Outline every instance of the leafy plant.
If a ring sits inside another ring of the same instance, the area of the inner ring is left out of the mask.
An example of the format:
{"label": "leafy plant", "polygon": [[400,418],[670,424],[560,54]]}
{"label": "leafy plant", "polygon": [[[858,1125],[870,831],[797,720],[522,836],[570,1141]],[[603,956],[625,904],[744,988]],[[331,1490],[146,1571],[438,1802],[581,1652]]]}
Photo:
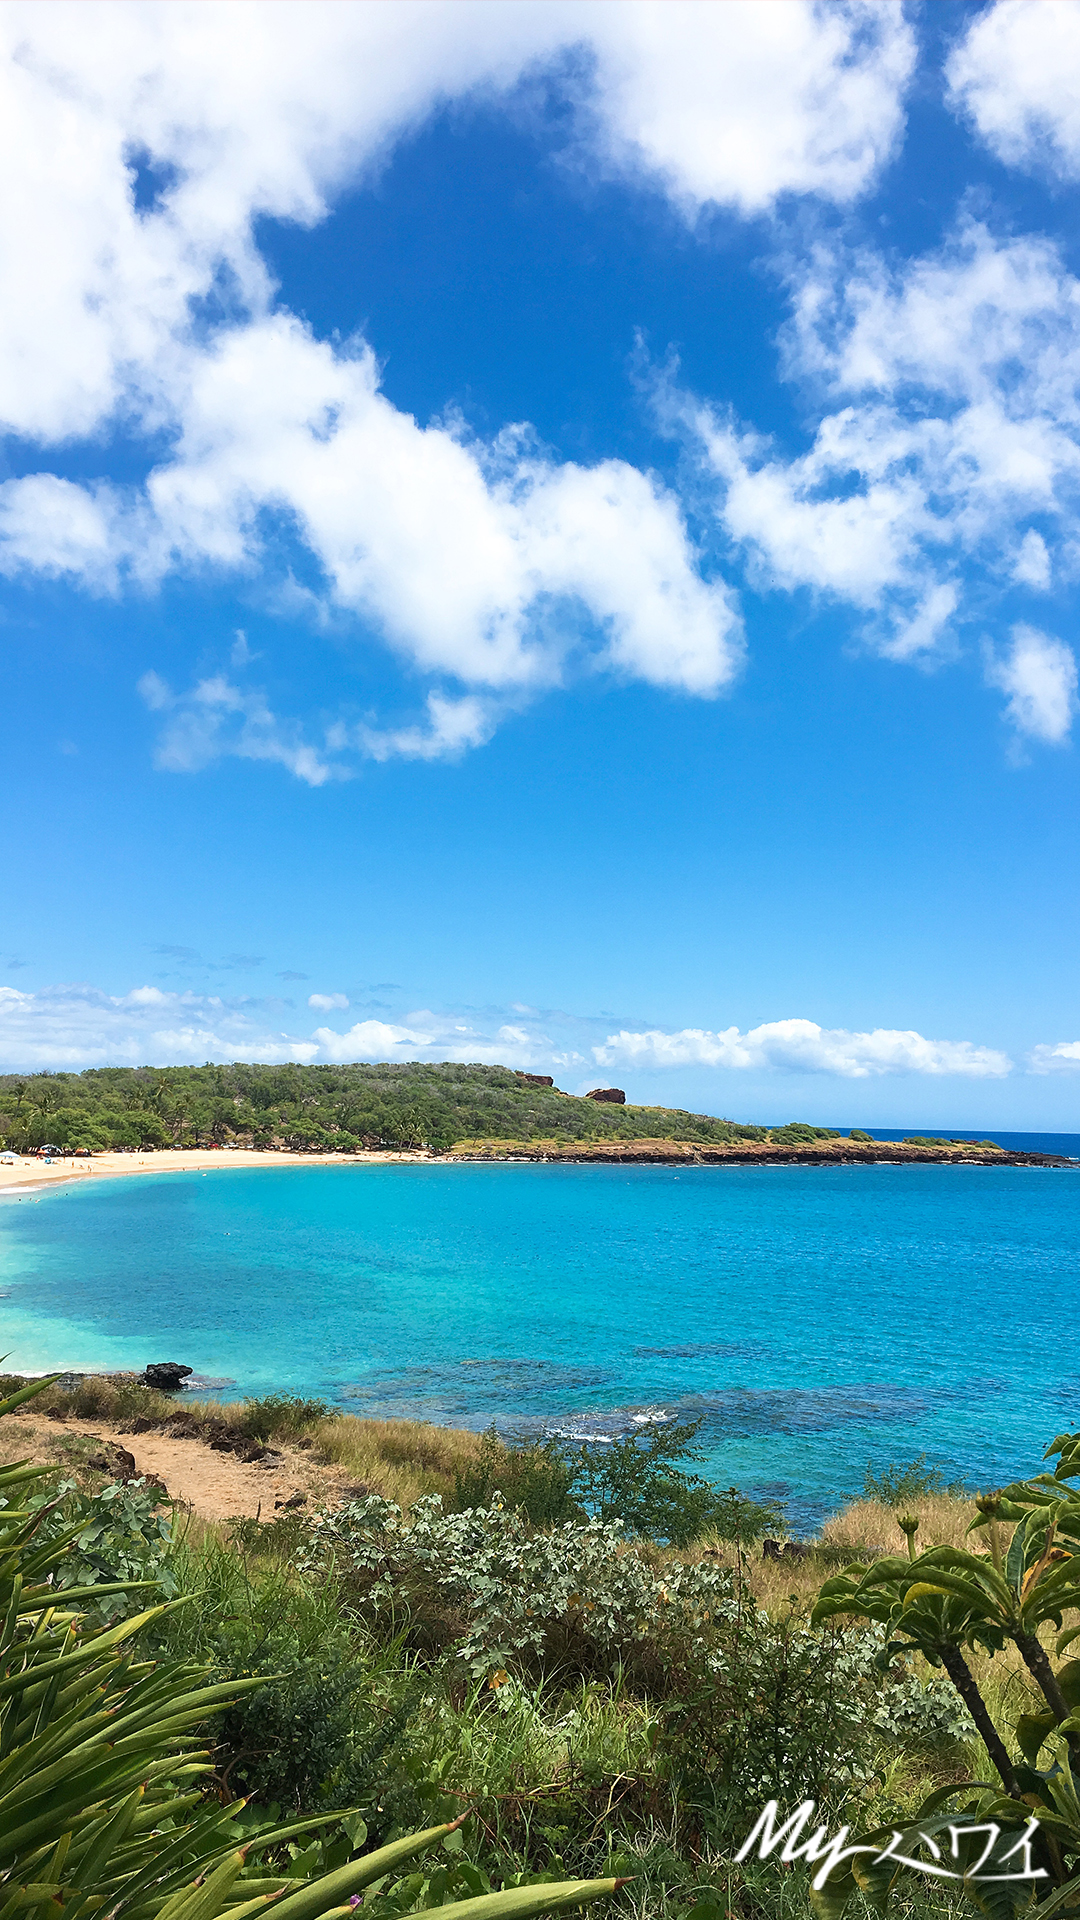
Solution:
{"label": "leafy plant", "polygon": [[582,1508],[573,1496],[577,1468],[566,1459],[557,1439],[544,1442],[527,1441],[512,1445],[504,1443],[493,1424],[481,1437],[479,1458],[455,1470],[454,1492],[447,1506],[458,1512],[488,1507],[497,1495],[535,1525],[551,1525],[582,1517]]}
{"label": "leafy plant", "polygon": [[[0,1910],[6,1915],[42,1913],[78,1920],[107,1908],[111,1920],[219,1920],[248,1920],[275,1895],[284,1920],[319,1920],[322,1915],[348,1915],[348,1901],[440,1842],[452,1842],[461,1820],[406,1836],[313,1880],[306,1875],[257,1877],[250,1860],[326,1824],[325,1815],[253,1831],[239,1824],[244,1802],[206,1801],[200,1784],[211,1770],[210,1754],[196,1743],[196,1730],[234,1699],[263,1685],[261,1676],[214,1686],[190,1663],[136,1660],[131,1641],[180,1602],[158,1605],[110,1627],[95,1629],[79,1605],[103,1598],[101,1585],[60,1587],[65,1558],[77,1536],[78,1524],[45,1539],[51,1504],[29,1506],[45,1477],[39,1469],[20,1463],[0,1469],[0,1889]],[[459,1907],[460,1920],[517,1920],[584,1904],[618,1885],[609,1880],[526,1887],[468,1898]],[[0,1403],[1,1416],[42,1390],[36,1383]]]}
{"label": "leafy plant", "polygon": [[150,1583],[169,1599],[179,1591],[172,1564],[173,1540],[170,1509],[163,1507],[160,1493],[144,1481],[109,1485],[90,1497],[79,1494],[73,1481],[64,1481],[50,1492],[31,1495],[26,1503],[28,1513],[43,1512],[35,1540],[42,1546],[57,1539],[65,1542],[65,1550],[51,1577],[59,1593],[75,1587],[100,1590],[101,1599],[87,1598],[88,1614],[106,1622],[121,1620],[138,1609],[131,1596],[133,1588]]}
{"label": "leafy plant", "polygon": [[604,1522],[618,1520],[629,1533],[683,1547],[707,1531],[725,1538],[746,1541],[783,1527],[780,1508],[749,1501],[735,1489],[720,1491],[703,1477],[688,1471],[683,1463],[703,1457],[696,1443],[703,1421],[652,1422],[604,1446],[584,1444],[570,1458],[576,1462],[572,1490],[583,1507]]}
{"label": "leafy plant", "polygon": [[651,1567],[643,1555],[627,1548],[621,1523],[595,1517],[546,1531],[535,1531],[520,1513],[497,1501],[487,1508],[447,1514],[438,1495],[416,1501],[408,1519],[394,1503],[375,1495],[316,1515],[309,1524],[308,1549],[296,1555],[299,1568],[337,1571],[364,1618],[390,1632],[402,1632],[427,1652],[450,1648],[475,1676],[485,1676],[514,1665],[558,1666],[572,1654],[577,1670],[610,1671],[615,1665],[655,1672],[677,1643],[709,1644],[726,1609],[735,1605],[732,1572],[713,1563]]}
{"label": "leafy plant", "polygon": [[[1080,1626],[1063,1626],[1063,1617],[1080,1609],[1080,1493],[1067,1483],[1080,1476],[1080,1434],[1062,1434],[1053,1441],[1044,1458],[1058,1457],[1057,1469],[977,1498],[969,1532],[987,1535],[988,1553],[941,1546],[916,1554],[917,1518],[903,1515],[899,1523],[908,1540],[908,1559],[888,1555],[867,1566],[856,1564],[823,1585],[812,1617],[819,1622],[843,1615],[879,1621],[885,1630],[884,1662],[899,1648],[915,1649],[945,1670],[969,1711],[1000,1777],[1003,1792],[967,1782],[928,1799],[900,1849],[910,1856],[921,1830],[932,1836],[946,1825],[959,1834],[959,1857],[964,1864],[967,1829],[992,1820],[1015,1842],[1033,1815],[1039,1829],[1038,1864],[1052,1891],[1037,1909],[1039,1915],[1080,1913],[1080,1785],[1074,1771],[1080,1744],[1080,1660],[1054,1667],[1040,1634],[1050,1625],[1057,1629],[1057,1658],[1080,1636]],[[963,1653],[972,1645],[998,1655],[1009,1642],[1017,1648],[1045,1702],[1045,1711],[1021,1714],[1012,1729],[996,1724]],[[880,1912],[907,1869],[893,1862],[884,1867],[860,1855],[826,1881],[819,1898],[826,1914],[837,1914],[857,1887],[868,1893]],[[969,1886],[975,1900],[997,1920],[1031,1900],[1031,1881],[1022,1891],[977,1879]],[[969,1796],[960,1811],[943,1813],[944,1802],[962,1792]],[[1050,1748],[1050,1765],[1041,1771],[1037,1761],[1044,1746]],[[863,1837],[868,1846],[881,1836],[873,1833]]]}
{"label": "leafy plant", "polygon": [[930,1465],[925,1451],[906,1463],[890,1463],[877,1470],[868,1462],[864,1484],[864,1497],[895,1509],[912,1505],[927,1496],[943,1492],[963,1493],[967,1490],[957,1483],[947,1484],[940,1469]]}

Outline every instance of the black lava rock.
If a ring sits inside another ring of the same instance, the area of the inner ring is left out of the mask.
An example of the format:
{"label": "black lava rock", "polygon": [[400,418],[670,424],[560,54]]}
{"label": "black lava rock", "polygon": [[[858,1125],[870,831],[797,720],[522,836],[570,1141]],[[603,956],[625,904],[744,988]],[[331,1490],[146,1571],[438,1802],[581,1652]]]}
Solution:
{"label": "black lava rock", "polygon": [[180,1389],[184,1380],[193,1373],[193,1368],[170,1362],[147,1364],[142,1379],[143,1384],[158,1391],[173,1392]]}

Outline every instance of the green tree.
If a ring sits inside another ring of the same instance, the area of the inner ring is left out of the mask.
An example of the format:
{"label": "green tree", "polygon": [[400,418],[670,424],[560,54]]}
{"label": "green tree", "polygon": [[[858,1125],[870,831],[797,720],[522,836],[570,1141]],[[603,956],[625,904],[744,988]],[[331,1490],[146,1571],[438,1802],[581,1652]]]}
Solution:
{"label": "green tree", "polygon": [[574,1464],[573,1495],[586,1510],[604,1520],[619,1519],[629,1533],[682,1547],[709,1530],[726,1537],[746,1540],[782,1526],[780,1509],[745,1500],[736,1489],[720,1490],[703,1477],[687,1470],[686,1463],[704,1457],[697,1443],[703,1420],[683,1422],[653,1422],[607,1444],[583,1443],[570,1457]]}

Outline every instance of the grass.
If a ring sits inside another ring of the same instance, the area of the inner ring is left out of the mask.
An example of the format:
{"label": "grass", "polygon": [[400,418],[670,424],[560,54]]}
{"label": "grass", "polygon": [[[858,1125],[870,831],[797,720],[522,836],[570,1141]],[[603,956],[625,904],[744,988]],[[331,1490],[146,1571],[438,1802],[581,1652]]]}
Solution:
{"label": "grass", "polygon": [[453,1492],[455,1473],[479,1459],[480,1436],[472,1432],[438,1427],[422,1422],[399,1420],[367,1420],[351,1415],[335,1415],[317,1423],[310,1435],[322,1458],[348,1470],[359,1482],[406,1508],[417,1498],[428,1493],[447,1494]]}

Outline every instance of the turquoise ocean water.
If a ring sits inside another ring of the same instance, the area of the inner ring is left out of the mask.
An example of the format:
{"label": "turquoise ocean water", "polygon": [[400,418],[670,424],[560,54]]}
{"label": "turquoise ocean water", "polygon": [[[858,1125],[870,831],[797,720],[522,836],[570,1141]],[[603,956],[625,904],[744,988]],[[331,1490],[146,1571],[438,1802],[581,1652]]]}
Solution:
{"label": "turquoise ocean water", "polygon": [[920,1166],[700,1169],[440,1165],[308,1168],[144,1176],[8,1199],[0,1207],[0,1346],[9,1367],[132,1366],[173,1358],[252,1393],[278,1387],[327,1397],[356,1412],[610,1436],[657,1414],[703,1415],[711,1476],[788,1500],[792,1525],[807,1525],[861,1487],[865,1468],[925,1452],[950,1474],[984,1486],[1029,1470],[1054,1433],[1080,1422],[1080,1172]]}

